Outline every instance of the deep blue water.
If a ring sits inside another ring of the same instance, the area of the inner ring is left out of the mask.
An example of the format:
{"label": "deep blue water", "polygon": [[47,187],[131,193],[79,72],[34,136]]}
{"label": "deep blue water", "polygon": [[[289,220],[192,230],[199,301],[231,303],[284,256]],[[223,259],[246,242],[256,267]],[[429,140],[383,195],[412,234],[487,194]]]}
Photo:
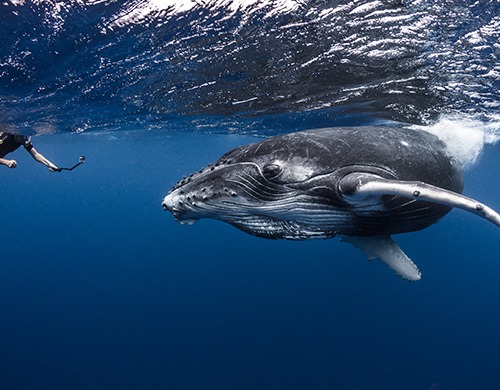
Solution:
{"label": "deep blue water", "polygon": [[196,6],[188,1],[171,3],[180,7],[139,12],[154,1],[33,2],[9,1],[0,4],[0,122],[3,128],[33,136],[35,147],[59,166],[72,166],[82,154],[88,161],[71,172],[51,173],[21,149],[9,156],[19,163],[14,171],[0,165],[0,218],[2,225],[0,263],[0,388],[14,389],[500,389],[500,251],[498,227],[458,209],[428,229],[395,237],[424,274],[421,282],[405,282],[378,261],[368,262],[361,252],[337,239],[301,242],[263,240],[245,234],[220,222],[205,219],[192,226],[182,226],[161,208],[161,200],[177,180],[211,162],[230,149],[271,134],[324,126],[371,125],[396,121],[434,126],[438,133],[449,129],[472,143],[471,129],[486,136],[478,161],[466,171],[464,192],[499,211],[500,130],[499,1],[476,2],[438,1],[353,2],[331,1],[252,2],[234,12],[235,0]]}
{"label": "deep blue water", "polygon": [[[440,389],[496,389],[500,384],[499,298],[500,249],[497,227],[464,212],[456,210],[430,229],[397,237],[400,244],[419,266],[424,278],[416,283],[405,282],[379,262],[368,262],[361,252],[337,239],[305,242],[270,241],[254,238],[222,223],[204,219],[193,226],[180,226],[160,206],[161,199],[177,177],[196,169],[232,147],[250,141],[249,136],[193,134],[181,135],[139,131],[135,132],[35,137],[37,147],[56,160],[72,162],[77,154],[87,154],[87,163],[73,171],[55,174],[34,163],[24,151],[15,152],[19,165],[15,170],[1,169],[2,260],[0,266],[1,344],[0,381],[5,389],[45,388],[222,389],[307,389],[428,389],[437,383]],[[499,209],[497,172],[500,156],[498,146],[489,148],[466,177],[466,192]]]}

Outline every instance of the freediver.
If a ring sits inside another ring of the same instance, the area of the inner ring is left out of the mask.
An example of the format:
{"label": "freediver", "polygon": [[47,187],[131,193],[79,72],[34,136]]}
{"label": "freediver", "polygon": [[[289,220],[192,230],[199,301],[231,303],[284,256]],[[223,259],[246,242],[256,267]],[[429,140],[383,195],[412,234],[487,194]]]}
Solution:
{"label": "freediver", "polygon": [[15,168],[18,163],[14,160],[5,159],[4,157],[8,154],[16,150],[22,145],[36,161],[48,167],[51,172],[59,172],[62,170],[46,158],[35,149],[31,141],[31,137],[0,131],[0,164],[7,166],[9,168]]}

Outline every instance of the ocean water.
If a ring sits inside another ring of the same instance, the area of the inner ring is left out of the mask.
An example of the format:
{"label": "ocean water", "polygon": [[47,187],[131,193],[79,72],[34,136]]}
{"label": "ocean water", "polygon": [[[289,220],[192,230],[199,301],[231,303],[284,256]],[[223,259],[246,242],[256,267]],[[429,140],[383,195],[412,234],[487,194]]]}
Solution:
{"label": "ocean water", "polygon": [[500,251],[498,227],[458,209],[428,229],[395,237],[424,274],[421,282],[405,282],[379,261],[369,262],[361,252],[337,239],[298,242],[263,240],[245,234],[219,221],[202,220],[192,226],[182,226],[161,208],[161,200],[175,182],[237,146],[280,133],[325,126],[361,126],[393,123],[424,127],[449,141],[452,153],[467,165],[464,193],[500,210],[499,56],[500,6],[499,1],[469,2],[453,1],[225,1],[198,3],[191,1],[13,1],[0,4],[0,121],[2,128],[32,136],[35,147],[58,166],[72,166],[82,154],[88,161],[71,172],[51,173],[20,149],[9,156],[19,163],[14,171],[0,166],[0,219],[2,223],[0,263],[0,388],[12,389],[500,389]]}

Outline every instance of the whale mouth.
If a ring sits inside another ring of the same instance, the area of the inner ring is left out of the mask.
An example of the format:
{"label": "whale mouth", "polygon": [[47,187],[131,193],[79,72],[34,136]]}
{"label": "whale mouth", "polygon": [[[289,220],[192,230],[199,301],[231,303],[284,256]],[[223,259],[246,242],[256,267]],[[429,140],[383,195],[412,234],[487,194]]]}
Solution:
{"label": "whale mouth", "polygon": [[192,225],[196,222],[199,220],[196,218],[183,218],[184,212],[185,211],[182,211],[172,207],[172,208],[168,207],[165,203],[162,203],[163,208],[165,211],[169,211],[174,217],[176,221],[183,225]]}
{"label": "whale mouth", "polygon": [[174,204],[170,195],[168,195],[163,199],[162,204],[162,206],[165,211],[167,211],[171,212],[176,219],[177,219],[181,218],[184,213],[184,211],[177,208]]}
{"label": "whale mouth", "polygon": [[192,225],[196,222],[199,220],[196,218],[183,218],[184,213],[185,215],[185,210],[182,210],[176,207],[173,202],[171,197],[168,195],[163,199],[162,204],[162,206],[165,211],[169,211],[174,217],[176,221],[183,225]]}

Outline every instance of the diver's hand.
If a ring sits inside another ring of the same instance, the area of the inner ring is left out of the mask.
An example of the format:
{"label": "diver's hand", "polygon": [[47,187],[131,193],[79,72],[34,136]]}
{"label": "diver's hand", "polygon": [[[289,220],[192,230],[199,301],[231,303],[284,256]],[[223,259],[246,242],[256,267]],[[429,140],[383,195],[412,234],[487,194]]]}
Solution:
{"label": "diver's hand", "polygon": [[16,168],[17,164],[18,163],[14,160],[8,160],[7,164],[6,164],[8,168]]}
{"label": "diver's hand", "polygon": [[61,172],[61,169],[55,166],[55,165],[52,165],[48,166],[48,167],[51,172]]}

